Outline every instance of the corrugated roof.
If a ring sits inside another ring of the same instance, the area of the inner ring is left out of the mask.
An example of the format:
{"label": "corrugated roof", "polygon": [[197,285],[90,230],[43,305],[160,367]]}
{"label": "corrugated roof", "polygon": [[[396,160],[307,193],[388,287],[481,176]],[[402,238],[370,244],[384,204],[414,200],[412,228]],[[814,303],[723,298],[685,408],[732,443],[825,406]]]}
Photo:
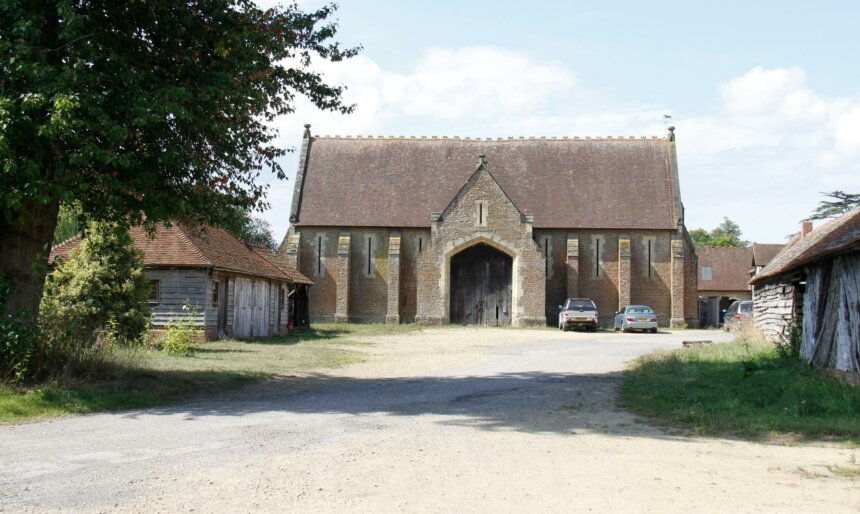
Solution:
{"label": "corrugated roof", "polygon": [[667,139],[623,138],[602,139],[534,138],[529,139],[389,138],[313,137],[310,142],[301,190],[297,225],[309,226],[430,227],[430,213],[442,212],[474,171],[479,154],[486,155],[489,170],[521,211],[533,215],[535,228],[675,229],[680,212],[673,193],[673,174],[670,168],[670,143]]}
{"label": "corrugated roof", "polygon": [[787,245],[783,244],[762,244],[756,243],[752,245],[752,260],[751,262],[752,266],[767,266],[773,258]]}
{"label": "corrugated roof", "polygon": [[[704,247],[695,249],[698,259],[699,276],[697,290],[702,291],[743,291],[750,290],[748,286],[751,250],[747,247],[742,248],[728,247]],[[711,267],[712,280],[703,280],[702,267]]]}
{"label": "corrugated roof", "polygon": [[[156,225],[154,237],[150,238],[142,227],[134,227],[130,229],[130,234],[137,248],[143,250],[145,266],[207,267],[251,275],[293,281],[294,275],[280,268],[221,228],[215,227],[204,227],[196,229],[177,224],[168,227],[163,225]],[[48,262],[60,259],[67,258],[71,250],[80,245],[80,238],[74,238],[53,248]],[[311,283],[304,276],[302,283]]]}
{"label": "corrugated roof", "polygon": [[767,278],[779,275],[815,261],[828,255],[853,248],[857,248],[860,241],[860,208],[851,211],[815,229],[803,238],[796,236],[786,246],[763,270],[749,282],[753,284]]}

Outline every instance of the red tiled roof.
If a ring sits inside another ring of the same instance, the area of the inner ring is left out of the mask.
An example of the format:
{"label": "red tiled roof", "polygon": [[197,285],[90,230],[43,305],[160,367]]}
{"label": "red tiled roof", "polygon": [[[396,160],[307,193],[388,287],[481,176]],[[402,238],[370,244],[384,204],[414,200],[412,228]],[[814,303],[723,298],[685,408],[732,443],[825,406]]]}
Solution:
{"label": "red tiled roof", "polygon": [[767,278],[773,277],[818,260],[828,255],[851,249],[860,249],[860,208],[857,208],[815,229],[804,238],[795,236],[777,256],[757,275],[749,282],[753,284]]}
{"label": "red tiled roof", "polygon": [[442,212],[473,172],[479,155],[486,154],[489,170],[521,211],[534,215],[534,228],[675,229],[679,214],[673,192],[673,174],[670,168],[670,142],[665,139],[503,139],[491,140],[388,138],[314,137],[310,141],[301,191],[297,225],[309,226],[430,227],[430,212]]}
{"label": "red tiled roof", "polygon": [[[702,291],[744,291],[749,290],[748,282],[751,252],[750,248],[722,247],[703,247],[695,249],[698,259],[699,276],[697,290]],[[702,267],[711,267],[712,280],[702,280]]]}
{"label": "red tiled roof", "polygon": [[[144,251],[144,266],[208,267],[251,275],[293,281],[294,276],[271,262],[221,228],[213,227],[205,227],[196,229],[176,224],[169,227],[158,225],[153,238],[150,238],[142,227],[132,227],[130,231],[136,247]],[[48,262],[67,257],[72,249],[80,245],[80,238],[74,238],[53,248]],[[302,277],[304,283],[311,283],[306,278]]]}
{"label": "red tiled roof", "polygon": [[293,283],[311,285],[314,283],[287,263],[285,257],[277,253],[266,247],[259,246],[255,246],[251,248],[276,266],[288,276]]}
{"label": "red tiled roof", "polygon": [[751,262],[752,266],[767,266],[773,258],[787,245],[783,244],[760,244],[756,243],[752,245],[752,260]]}

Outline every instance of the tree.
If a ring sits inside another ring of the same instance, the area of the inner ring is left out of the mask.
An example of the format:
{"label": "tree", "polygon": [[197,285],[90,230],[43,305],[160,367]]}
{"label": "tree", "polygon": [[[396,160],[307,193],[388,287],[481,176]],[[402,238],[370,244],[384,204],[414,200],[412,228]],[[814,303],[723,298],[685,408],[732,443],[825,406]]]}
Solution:
{"label": "tree", "polygon": [[695,229],[690,231],[689,234],[693,242],[696,247],[744,247],[750,245],[749,241],[741,239],[742,233],[739,225],[725,216],[724,219],[717,227],[710,231],[700,228]]}
{"label": "tree", "polygon": [[228,206],[264,209],[266,188],[257,179],[267,170],[280,179],[286,177],[276,161],[286,151],[276,146],[276,132],[269,123],[277,116],[293,113],[296,96],[305,96],[320,109],[350,113],[353,107],[342,103],[343,87],[327,85],[320,74],[311,69],[311,60],[339,61],[357,54],[358,48],[343,49],[334,39],[337,25],[329,21],[337,6],[329,5],[304,13],[294,4],[261,11],[251,0],[5,0],[0,3],[0,192],[0,277],[8,278],[12,291],[3,313],[36,312],[46,271],[45,263],[61,204],[80,204],[82,221],[97,220],[149,225],[169,221],[218,224]]}
{"label": "tree", "polygon": [[860,207],[860,194],[852,194],[837,190],[831,193],[821,193],[833,201],[822,200],[809,218],[809,220],[822,220],[837,217],[854,209]]}
{"label": "tree", "polygon": [[72,251],[68,259],[57,263],[53,272],[48,276],[40,308],[40,324],[46,337],[54,341],[70,338],[69,346],[92,346],[100,336],[125,342],[139,340],[147,331],[149,324],[148,298],[150,294],[150,283],[143,270],[144,264],[143,252],[136,248],[128,231],[122,224],[105,222],[91,222],[79,247]]}
{"label": "tree", "polygon": [[272,231],[270,223],[264,219],[253,216],[251,212],[237,208],[228,216],[226,216],[221,226],[241,241],[254,246],[264,246],[274,251],[277,247]]}

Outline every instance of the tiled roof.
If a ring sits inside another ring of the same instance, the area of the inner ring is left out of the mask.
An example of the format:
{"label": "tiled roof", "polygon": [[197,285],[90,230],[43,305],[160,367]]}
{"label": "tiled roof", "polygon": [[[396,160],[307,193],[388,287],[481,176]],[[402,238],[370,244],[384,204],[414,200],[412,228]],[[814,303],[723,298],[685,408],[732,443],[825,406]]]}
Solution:
{"label": "tiled roof", "polygon": [[534,228],[675,229],[680,214],[673,190],[671,143],[665,138],[604,138],[600,139],[552,138],[507,139],[314,137],[310,141],[301,188],[297,225],[322,226],[429,227],[431,212],[442,212],[475,170],[479,154],[486,155],[489,170],[521,211],[534,215]]}
{"label": "tiled roof", "polygon": [[314,283],[287,263],[285,256],[277,253],[266,247],[260,246],[256,246],[251,248],[276,266],[288,276],[293,283],[311,285]]}
{"label": "tiled roof", "polygon": [[[136,246],[144,252],[144,266],[211,267],[217,269],[270,278],[292,280],[294,276],[280,268],[222,229],[215,227],[206,227],[195,229],[181,225],[175,224],[169,227],[158,225],[153,238],[150,238],[142,227],[132,227],[130,233]],[[48,262],[52,262],[58,258],[67,258],[71,250],[80,244],[80,238],[74,238],[53,248]],[[304,283],[309,283],[306,278],[302,277]]]}
{"label": "tiled roof", "polygon": [[752,245],[752,259],[751,264],[754,266],[767,266],[773,258],[787,245],[783,244],[762,244],[756,243]]}
{"label": "tiled roof", "polygon": [[[695,249],[698,259],[699,274],[697,287],[699,291],[744,291],[749,290],[748,282],[751,250],[746,247],[742,248],[730,247],[704,247]],[[702,280],[702,267],[711,267],[712,280]]]}
{"label": "tiled roof", "polygon": [[764,279],[776,276],[815,261],[828,255],[853,248],[860,249],[860,207],[815,229],[803,238],[796,236],[786,246],[761,272],[752,279],[749,283],[755,283]]}

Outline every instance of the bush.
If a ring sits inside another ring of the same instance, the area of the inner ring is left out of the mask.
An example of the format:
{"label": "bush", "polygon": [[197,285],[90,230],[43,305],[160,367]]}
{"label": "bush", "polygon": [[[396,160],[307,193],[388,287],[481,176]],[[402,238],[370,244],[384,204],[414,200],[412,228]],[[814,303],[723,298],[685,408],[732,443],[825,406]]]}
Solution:
{"label": "bush", "polygon": [[40,310],[40,325],[46,344],[67,358],[82,348],[88,348],[100,343],[129,345],[141,342],[151,324],[147,301],[150,291],[149,281],[143,271],[143,253],[135,248],[126,227],[113,223],[90,223],[80,247],[73,251],[68,260],[57,262],[55,269],[47,278]]}
{"label": "bush", "polygon": [[180,318],[172,320],[168,323],[166,335],[160,344],[161,348],[165,353],[176,356],[189,356],[193,355],[192,345],[200,335],[200,331],[195,327],[194,322],[197,315],[197,310],[190,307],[187,303],[183,305],[183,314]]}

